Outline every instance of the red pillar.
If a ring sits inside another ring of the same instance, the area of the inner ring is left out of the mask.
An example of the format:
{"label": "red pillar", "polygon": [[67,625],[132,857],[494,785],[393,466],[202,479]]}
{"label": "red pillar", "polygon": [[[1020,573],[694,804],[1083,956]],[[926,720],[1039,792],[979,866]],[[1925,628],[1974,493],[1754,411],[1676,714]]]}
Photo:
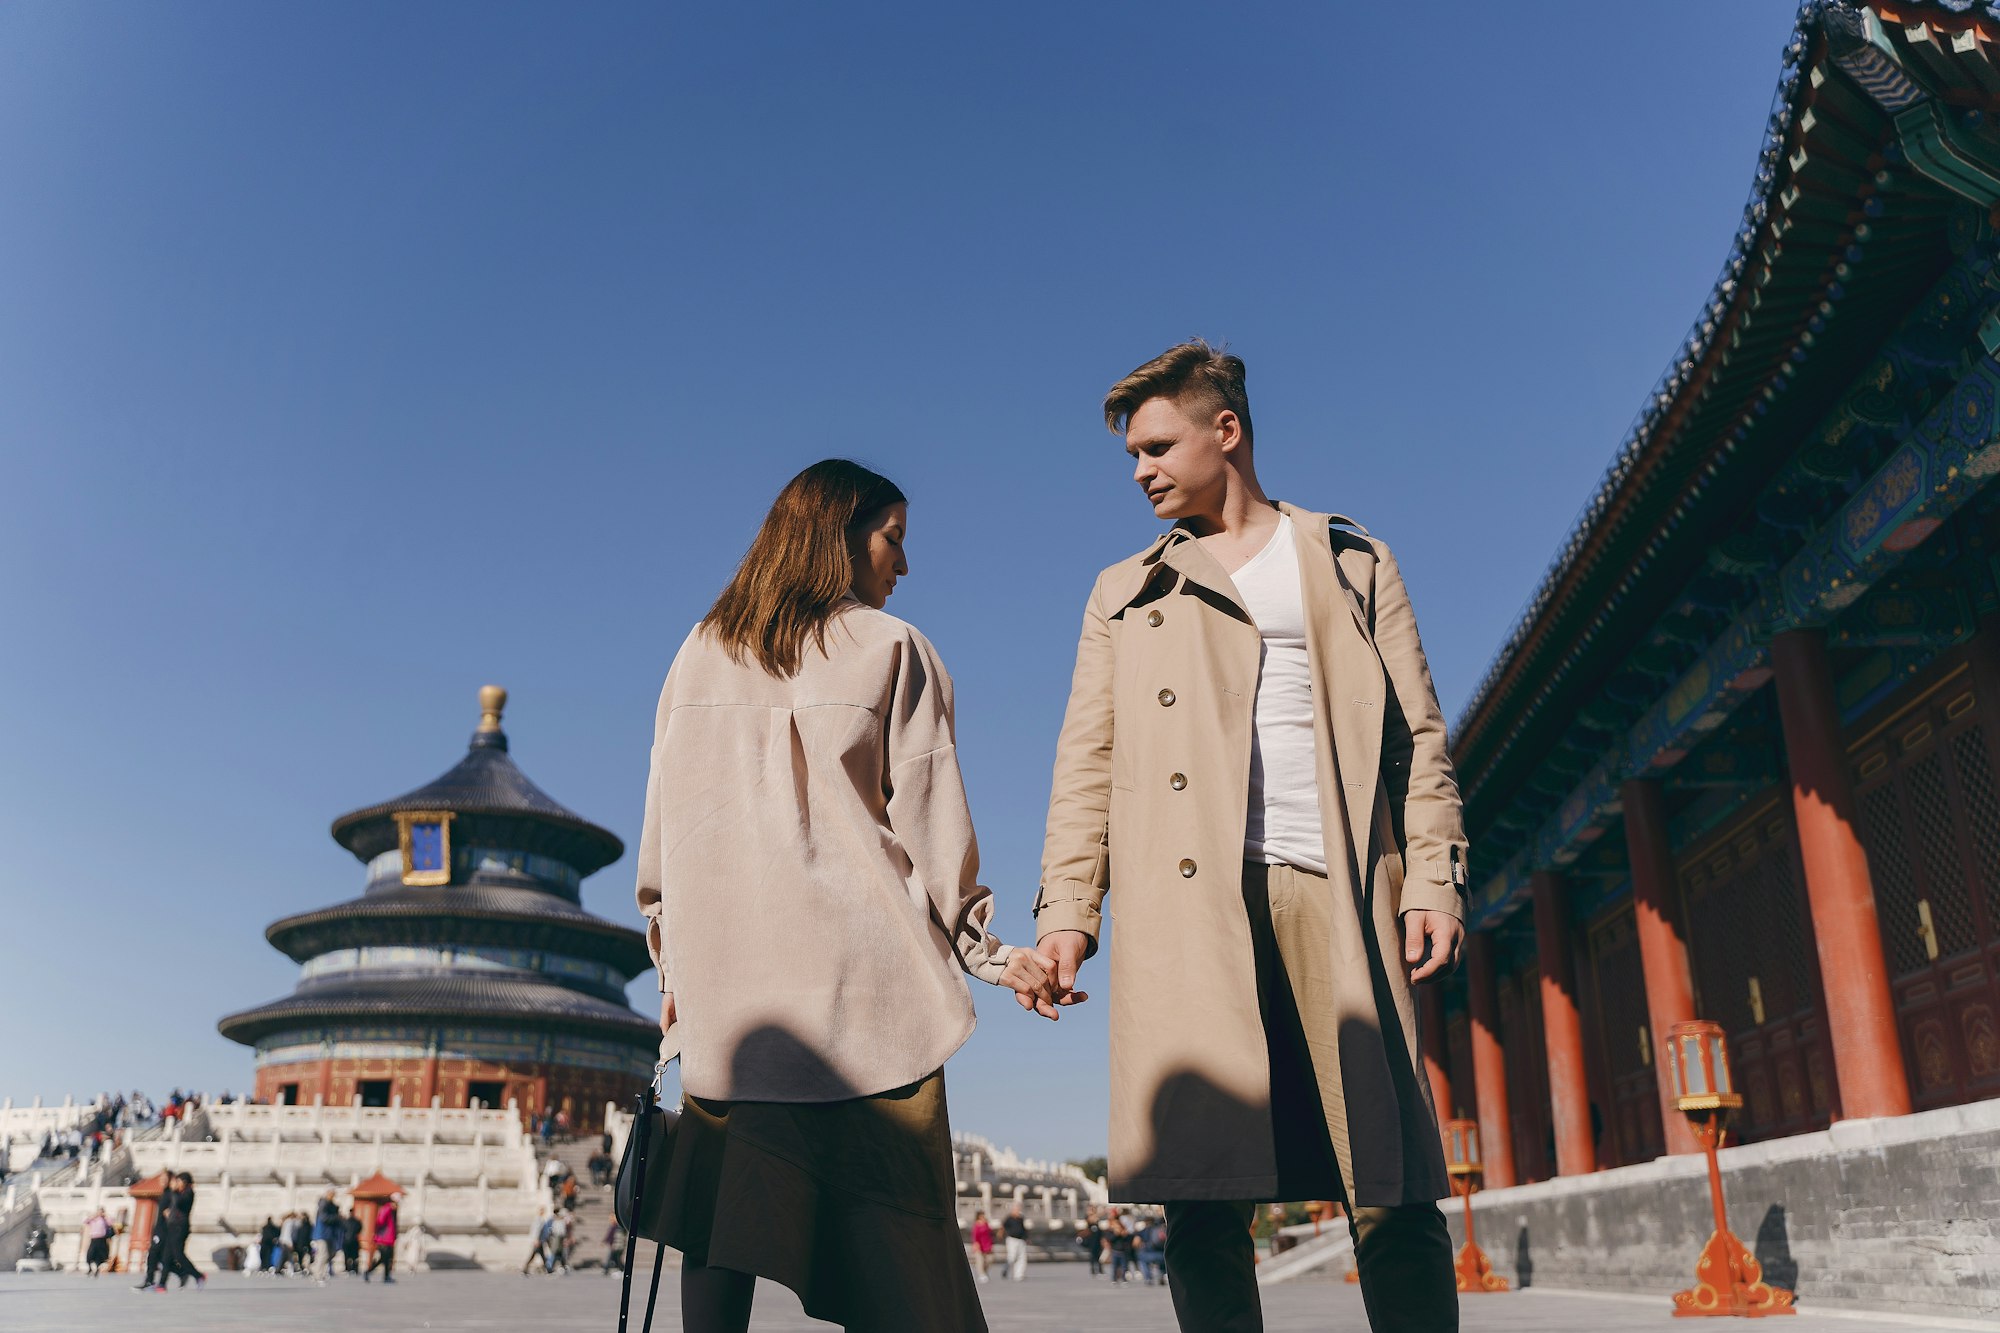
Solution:
{"label": "red pillar", "polygon": [[437,1095],[439,1067],[439,1060],[434,1048],[426,1058],[423,1065],[418,1105],[428,1108]]}
{"label": "red pillar", "polygon": [[124,1241],[127,1271],[146,1272],[152,1234],[156,1225],[161,1197],[165,1191],[167,1177],[165,1173],[157,1173],[128,1187],[128,1193],[134,1202],[133,1216]]}
{"label": "red pillar", "polygon": [[1827,1020],[1843,1119],[1907,1114],[1912,1107],[1868,863],[1857,833],[1854,800],[1823,631],[1803,628],[1777,634],[1771,647],[1808,900],[1825,989]]}
{"label": "red pillar", "polygon": [[1484,1165],[1484,1185],[1488,1188],[1502,1188],[1515,1184],[1511,1119],[1507,1088],[1505,1051],[1501,1036],[1497,984],[1493,960],[1493,938],[1488,932],[1472,932],[1467,942],[1467,976],[1476,1107]]}
{"label": "red pillar", "polygon": [[1689,1124],[1674,1103],[1663,1038],[1672,1024],[1695,1019],[1690,966],[1682,925],[1663,791],[1657,780],[1641,779],[1623,783],[1621,798],[1635,903],[1635,916],[1666,1149],[1671,1155],[1702,1152]]}
{"label": "red pillar", "polygon": [[1421,1039],[1425,1068],[1433,1094],[1434,1106],[1440,1123],[1455,1116],[1450,1076],[1443,997],[1439,984],[1426,984],[1417,988],[1421,1014]]}
{"label": "red pillar", "polygon": [[1586,1174],[1596,1170],[1582,1030],[1569,936],[1566,885],[1560,872],[1540,869],[1533,874],[1533,907],[1540,975],[1541,1000],[1558,1175]]}

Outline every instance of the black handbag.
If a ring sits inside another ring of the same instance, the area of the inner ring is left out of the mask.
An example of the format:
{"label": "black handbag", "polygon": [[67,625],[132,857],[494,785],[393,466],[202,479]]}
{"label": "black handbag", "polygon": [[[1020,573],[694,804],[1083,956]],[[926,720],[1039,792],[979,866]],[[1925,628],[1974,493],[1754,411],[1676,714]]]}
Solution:
{"label": "black handbag", "polygon": [[667,1215],[666,1198],[667,1175],[680,1114],[659,1105],[658,1095],[668,1060],[657,1065],[653,1084],[635,1096],[634,1118],[626,1140],[613,1191],[613,1217],[626,1232],[618,1333],[627,1333],[634,1263],[640,1236],[656,1242],[656,1252],[641,1333],[651,1333],[664,1258]]}

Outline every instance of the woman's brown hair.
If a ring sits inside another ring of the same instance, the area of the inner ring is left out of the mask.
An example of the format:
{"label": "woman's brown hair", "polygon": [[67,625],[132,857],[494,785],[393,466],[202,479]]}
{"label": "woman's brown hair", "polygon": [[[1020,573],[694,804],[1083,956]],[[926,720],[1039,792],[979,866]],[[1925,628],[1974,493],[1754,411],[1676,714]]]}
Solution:
{"label": "woman's brown hair", "polygon": [[907,502],[903,493],[889,480],[849,460],[831,459],[813,464],[794,477],[778,494],[735,574],[702,621],[738,663],[750,654],[770,674],[788,677],[798,672],[808,637],[823,652],[827,622],[853,583],[852,543],[856,530],[891,505]]}

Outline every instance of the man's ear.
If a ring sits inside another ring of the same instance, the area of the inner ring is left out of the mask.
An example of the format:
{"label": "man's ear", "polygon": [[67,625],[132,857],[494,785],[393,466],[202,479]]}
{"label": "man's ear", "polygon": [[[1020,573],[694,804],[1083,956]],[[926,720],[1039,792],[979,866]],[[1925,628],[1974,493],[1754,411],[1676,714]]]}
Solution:
{"label": "man's ear", "polygon": [[1215,428],[1220,448],[1225,453],[1233,453],[1243,442],[1243,435],[1240,420],[1233,410],[1225,409],[1215,417]]}

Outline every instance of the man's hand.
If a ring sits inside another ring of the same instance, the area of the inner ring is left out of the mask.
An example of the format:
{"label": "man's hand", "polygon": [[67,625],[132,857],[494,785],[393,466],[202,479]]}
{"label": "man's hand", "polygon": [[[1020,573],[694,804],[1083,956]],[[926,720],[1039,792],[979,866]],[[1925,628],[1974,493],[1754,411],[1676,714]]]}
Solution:
{"label": "man's hand", "polygon": [[662,995],[661,1001],[660,1024],[663,1034],[667,1033],[676,1020],[677,1015],[674,995],[670,992]]}
{"label": "man's hand", "polygon": [[1045,954],[1023,947],[1015,947],[1011,952],[999,983],[1014,990],[1018,1002],[1024,1010],[1041,1015],[1053,1021],[1060,1017],[1055,1006],[1058,1002],[1054,987],[1055,960]]}
{"label": "man's hand", "polygon": [[1078,1004],[1088,1000],[1088,993],[1075,989],[1078,971],[1090,947],[1090,938],[1084,932],[1073,930],[1053,931],[1039,940],[1037,947],[1042,954],[1054,960],[1054,992],[1058,1003],[1062,1005]]}
{"label": "man's hand", "polygon": [[1415,984],[1450,973],[1457,966],[1465,934],[1463,923],[1449,913],[1429,910],[1412,910],[1403,913],[1400,919],[1405,941],[1404,957],[1410,968],[1409,982]]}

